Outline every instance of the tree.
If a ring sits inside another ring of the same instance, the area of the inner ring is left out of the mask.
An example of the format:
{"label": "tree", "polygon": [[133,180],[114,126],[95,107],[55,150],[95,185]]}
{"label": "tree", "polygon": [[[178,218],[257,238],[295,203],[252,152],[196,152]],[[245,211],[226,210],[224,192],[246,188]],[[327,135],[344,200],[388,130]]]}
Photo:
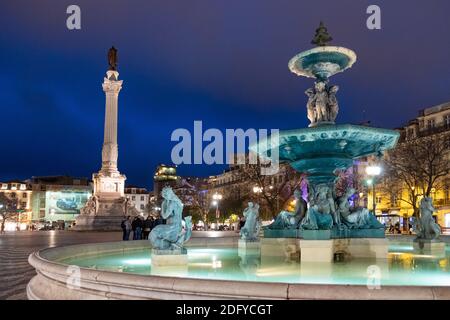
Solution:
{"label": "tree", "polygon": [[15,199],[11,199],[5,196],[4,193],[0,193],[0,216],[2,219],[1,221],[0,232],[3,233],[5,228],[5,225],[8,220],[17,220],[18,214],[19,216],[19,210],[18,212],[17,207],[18,201]]}
{"label": "tree", "polygon": [[267,214],[264,212],[261,213],[262,218],[274,218],[278,215],[279,211],[287,206],[289,201],[292,199],[294,191],[299,188],[304,180],[302,175],[286,164],[281,164],[279,172],[275,175],[262,175],[261,164],[257,164],[247,164],[242,166],[236,173],[243,181],[247,182],[246,186],[249,193],[254,192],[253,197],[257,203],[258,201],[261,207],[267,209]]}
{"label": "tree", "polygon": [[[438,188],[443,181],[443,178],[450,174],[449,143],[448,134],[436,134],[404,141],[398,144],[396,148],[388,152],[384,160],[384,164],[386,172],[383,184],[383,188],[394,197],[411,205],[413,209],[415,218],[418,216],[418,201],[420,197],[428,197],[431,195],[433,188]],[[403,190],[407,189],[406,196],[403,196]]]}
{"label": "tree", "polygon": [[[207,200],[207,190],[199,190],[196,186],[188,184],[183,185],[183,195],[179,195],[184,205],[184,215],[191,215],[194,223],[195,223],[201,220],[205,223],[205,229],[207,229],[208,222],[212,221],[211,216],[211,209],[209,204]],[[175,192],[178,194],[179,189],[175,189]]]}

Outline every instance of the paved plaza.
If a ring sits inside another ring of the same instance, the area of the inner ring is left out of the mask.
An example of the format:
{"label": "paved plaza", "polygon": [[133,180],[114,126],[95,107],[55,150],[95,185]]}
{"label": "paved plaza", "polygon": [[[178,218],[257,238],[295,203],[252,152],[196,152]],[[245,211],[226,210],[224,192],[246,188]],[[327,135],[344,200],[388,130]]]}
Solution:
{"label": "paved plaza", "polygon": [[33,232],[12,232],[0,235],[0,300],[11,299],[27,299],[26,294],[26,285],[36,273],[34,268],[27,261],[29,254],[35,251],[49,247],[97,242],[117,241],[121,240],[121,232],[106,232],[102,233],[90,232],[84,232],[80,233],[67,231],[35,231]]}
{"label": "paved plaza", "polygon": [[[23,231],[21,232],[10,232],[0,235],[0,300],[8,300],[27,299],[26,292],[26,285],[36,273],[34,268],[28,262],[28,257],[32,252],[46,248],[53,247],[88,243],[118,241],[122,239],[122,232],[85,232],[63,231]],[[193,232],[193,237],[199,236],[204,237],[232,237],[238,234],[234,232],[226,232],[204,231],[202,232]]]}

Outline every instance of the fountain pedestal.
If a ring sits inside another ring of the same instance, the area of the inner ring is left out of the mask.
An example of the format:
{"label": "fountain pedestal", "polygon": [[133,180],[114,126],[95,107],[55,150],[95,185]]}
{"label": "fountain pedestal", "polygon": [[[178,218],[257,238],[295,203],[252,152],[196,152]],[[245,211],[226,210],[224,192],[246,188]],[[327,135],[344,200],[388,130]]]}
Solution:
{"label": "fountain pedestal", "polygon": [[299,240],[299,244],[302,262],[333,262],[335,254],[341,254],[344,258],[364,258],[387,259],[388,255],[388,240],[379,238],[349,238],[345,239],[315,240]]}
{"label": "fountain pedestal", "polygon": [[334,254],[334,240],[299,240],[300,254],[300,258],[301,262],[333,262]]}
{"label": "fountain pedestal", "polygon": [[187,252],[185,249],[181,250],[162,250],[152,249],[151,266],[159,267],[187,266],[188,260]]}
{"label": "fountain pedestal", "polygon": [[238,244],[238,255],[240,256],[255,255],[260,255],[260,250],[261,244],[259,240],[252,240],[254,241],[249,240],[239,239]]}
{"label": "fountain pedestal", "polygon": [[298,259],[299,254],[299,250],[298,239],[294,238],[262,238],[261,241],[261,258],[268,257],[283,257],[290,260],[294,259]]}
{"label": "fountain pedestal", "polygon": [[414,250],[418,251],[422,253],[436,255],[442,256],[445,255],[445,242],[442,241],[437,239],[427,240],[429,239],[414,239],[413,244]]}

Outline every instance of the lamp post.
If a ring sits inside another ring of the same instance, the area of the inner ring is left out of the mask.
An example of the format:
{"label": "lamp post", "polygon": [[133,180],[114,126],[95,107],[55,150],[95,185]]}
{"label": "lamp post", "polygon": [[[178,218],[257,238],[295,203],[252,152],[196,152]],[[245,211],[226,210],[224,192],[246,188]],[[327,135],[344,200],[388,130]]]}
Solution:
{"label": "lamp post", "polygon": [[254,186],[253,188],[253,192],[256,194],[261,193],[263,189],[262,187]]}
{"label": "lamp post", "polygon": [[376,213],[376,202],[375,183],[376,177],[380,175],[381,171],[381,167],[376,165],[371,165],[366,167],[366,172],[369,177],[372,177],[367,180],[367,182],[368,186],[372,186],[372,191],[373,211],[374,216]]}
{"label": "lamp post", "polygon": [[212,203],[215,207],[216,205],[216,230],[220,229],[219,228],[219,219],[220,215],[219,208],[218,209],[219,202],[222,198],[222,195],[218,193],[214,193],[212,199],[213,197],[213,201]]}

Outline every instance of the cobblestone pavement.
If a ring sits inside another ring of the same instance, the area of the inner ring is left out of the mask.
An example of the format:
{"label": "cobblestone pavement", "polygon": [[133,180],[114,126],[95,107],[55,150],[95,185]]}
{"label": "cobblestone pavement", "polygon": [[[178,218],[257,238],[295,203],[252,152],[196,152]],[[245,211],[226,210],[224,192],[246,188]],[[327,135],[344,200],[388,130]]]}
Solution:
{"label": "cobblestone pavement", "polygon": [[55,231],[35,231],[33,232],[11,232],[0,235],[0,300],[11,299],[11,300],[26,299],[26,285],[35,274],[35,269],[28,264],[28,257],[30,253],[44,248],[75,244],[98,242],[121,241],[121,232],[103,232],[105,233],[87,232]]}

